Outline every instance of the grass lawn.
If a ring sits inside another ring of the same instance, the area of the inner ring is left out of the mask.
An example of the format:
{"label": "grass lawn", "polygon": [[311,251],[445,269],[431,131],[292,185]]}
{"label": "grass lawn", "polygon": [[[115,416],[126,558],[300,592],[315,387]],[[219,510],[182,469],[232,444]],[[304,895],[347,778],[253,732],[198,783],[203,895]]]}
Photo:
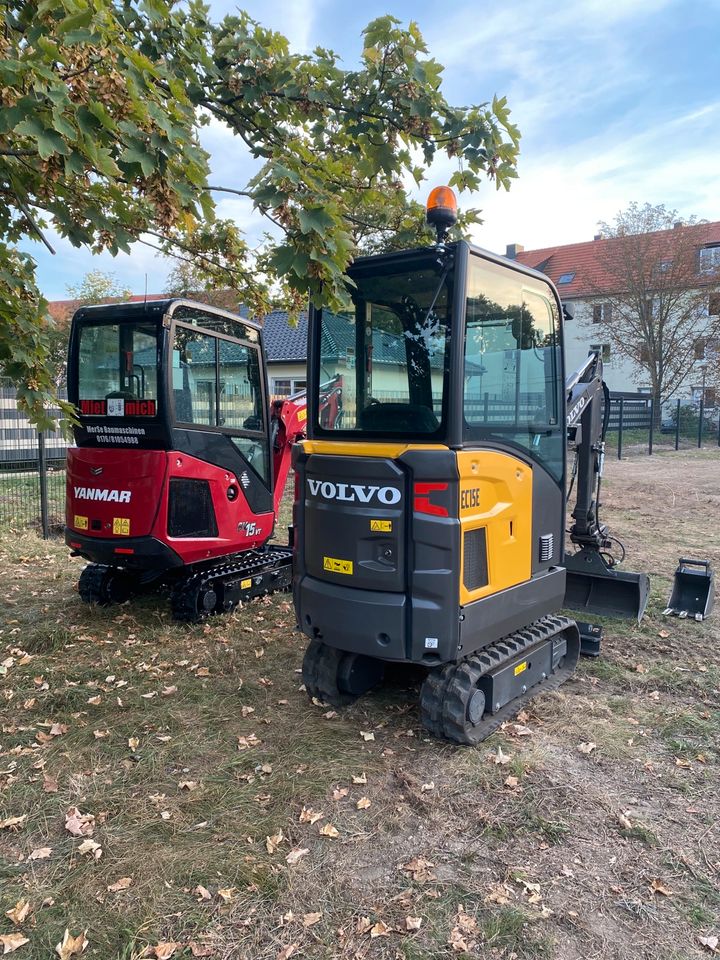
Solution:
{"label": "grass lawn", "polygon": [[87,608],[74,589],[81,566],[61,544],[15,533],[0,536],[0,564],[4,583],[0,631],[0,939],[15,936],[18,960],[51,958],[64,933],[87,936],[86,958],[158,957],[286,960],[290,957],[425,960],[441,957],[521,958],[708,958],[720,928],[720,613],[702,624],[661,617],[678,555],[709,557],[720,568],[720,454],[707,450],[607,463],[605,518],[628,548],[627,569],[647,569],[652,575],[652,598],[643,624],[607,622],[602,658],[584,662],[561,691],[537,698],[522,716],[477,749],[461,749],[427,738],[418,721],[416,675],[400,674],[344,712],[308,702],[298,673],[304,651],[288,594],[263,598],[230,615],[190,628],[171,622],[166,598],[150,597],[113,609]]}

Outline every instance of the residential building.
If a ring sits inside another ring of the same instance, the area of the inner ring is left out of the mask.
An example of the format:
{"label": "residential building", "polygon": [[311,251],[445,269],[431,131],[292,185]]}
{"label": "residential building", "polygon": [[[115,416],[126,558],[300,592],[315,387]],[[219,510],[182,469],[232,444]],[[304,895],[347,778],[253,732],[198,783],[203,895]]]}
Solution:
{"label": "residential building", "polygon": [[[613,393],[647,394],[651,390],[645,372],[629,359],[618,354],[604,333],[605,323],[612,323],[612,297],[616,293],[617,279],[609,275],[607,266],[612,257],[611,245],[623,243],[627,238],[605,238],[597,234],[592,241],[526,250],[519,244],[507,245],[506,256],[546,274],[555,284],[563,302],[574,307],[574,318],[565,322],[565,345],[567,370],[575,369],[592,349],[602,349],[606,381]],[[700,401],[708,362],[718,346],[702,336],[709,318],[720,316],[720,221],[697,224],[688,228],[695,254],[690,285],[694,294],[705,290],[704,311],[699,311],[693,360],[694,369],[675,397]],[[672,263],[674,231],[670,229],[645,235],[657,258],[654,269],[661,273],[669,269]],[[705,387],[705,396],[712,406],[716,397],[707,397],[712,387]]]}

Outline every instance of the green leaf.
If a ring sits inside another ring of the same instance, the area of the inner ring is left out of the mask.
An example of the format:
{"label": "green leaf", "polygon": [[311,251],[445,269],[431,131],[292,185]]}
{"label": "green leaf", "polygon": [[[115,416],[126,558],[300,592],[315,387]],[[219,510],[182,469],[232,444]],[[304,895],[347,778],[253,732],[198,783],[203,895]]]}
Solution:
{"label": "green leaf", "polygon": [[306,209],[301,209],[298,214],[300,227],[303,234],[307,234],[313,231],[322,235],[334,225],[335,221],[322,206]]}

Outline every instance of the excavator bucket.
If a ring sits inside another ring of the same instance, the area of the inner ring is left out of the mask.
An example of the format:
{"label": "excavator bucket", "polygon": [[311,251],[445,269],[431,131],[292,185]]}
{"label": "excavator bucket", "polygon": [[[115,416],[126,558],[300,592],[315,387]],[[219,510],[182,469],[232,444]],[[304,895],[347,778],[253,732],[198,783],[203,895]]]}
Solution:
{"label": "excavator bucket", "polygon": [[678,567],[675,573],[672,592],[664,614],[674,614],[682,618],[690,617],[701,622],[709,615],[712,609],[714,596],[714,576],[709,561],[685,558],[680,558]]}
{"label": "excavator bucket", "polygon": [[608,565],[599,552],[585,548],[574,554],[566,556],[565,565],[567,573],[564,607],[599,616],[642,619],[647,603],[649,591],[649,580],[648,575],[616,570]]}

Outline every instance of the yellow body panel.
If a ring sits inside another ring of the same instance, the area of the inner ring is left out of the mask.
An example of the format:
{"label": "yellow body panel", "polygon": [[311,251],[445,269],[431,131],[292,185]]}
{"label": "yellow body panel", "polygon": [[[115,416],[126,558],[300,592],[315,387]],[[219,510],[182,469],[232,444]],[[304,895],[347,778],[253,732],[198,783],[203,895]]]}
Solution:
{"label": "yellow body panel", "polygon": [[[461,559],[460,604],[464,605],[530,579],[531,572],[532,516],[532,468],[508,454],[487,450],[458,452],[460,483]],[[484,526],[486,533],[488,576],[488,584],[468,592],[464,585],[464,533]]]}
{"label": "yellow body panel", "polygon": [[448,450],[447,446],[439,444],[424,444],[400,442],[373,442],[365,441],[353,442],[341,441],[307,440],[300,441],[305,454],[316,454],[332,456],[347,456],[370,457],[397,458],[407,451],[414,450]]}

